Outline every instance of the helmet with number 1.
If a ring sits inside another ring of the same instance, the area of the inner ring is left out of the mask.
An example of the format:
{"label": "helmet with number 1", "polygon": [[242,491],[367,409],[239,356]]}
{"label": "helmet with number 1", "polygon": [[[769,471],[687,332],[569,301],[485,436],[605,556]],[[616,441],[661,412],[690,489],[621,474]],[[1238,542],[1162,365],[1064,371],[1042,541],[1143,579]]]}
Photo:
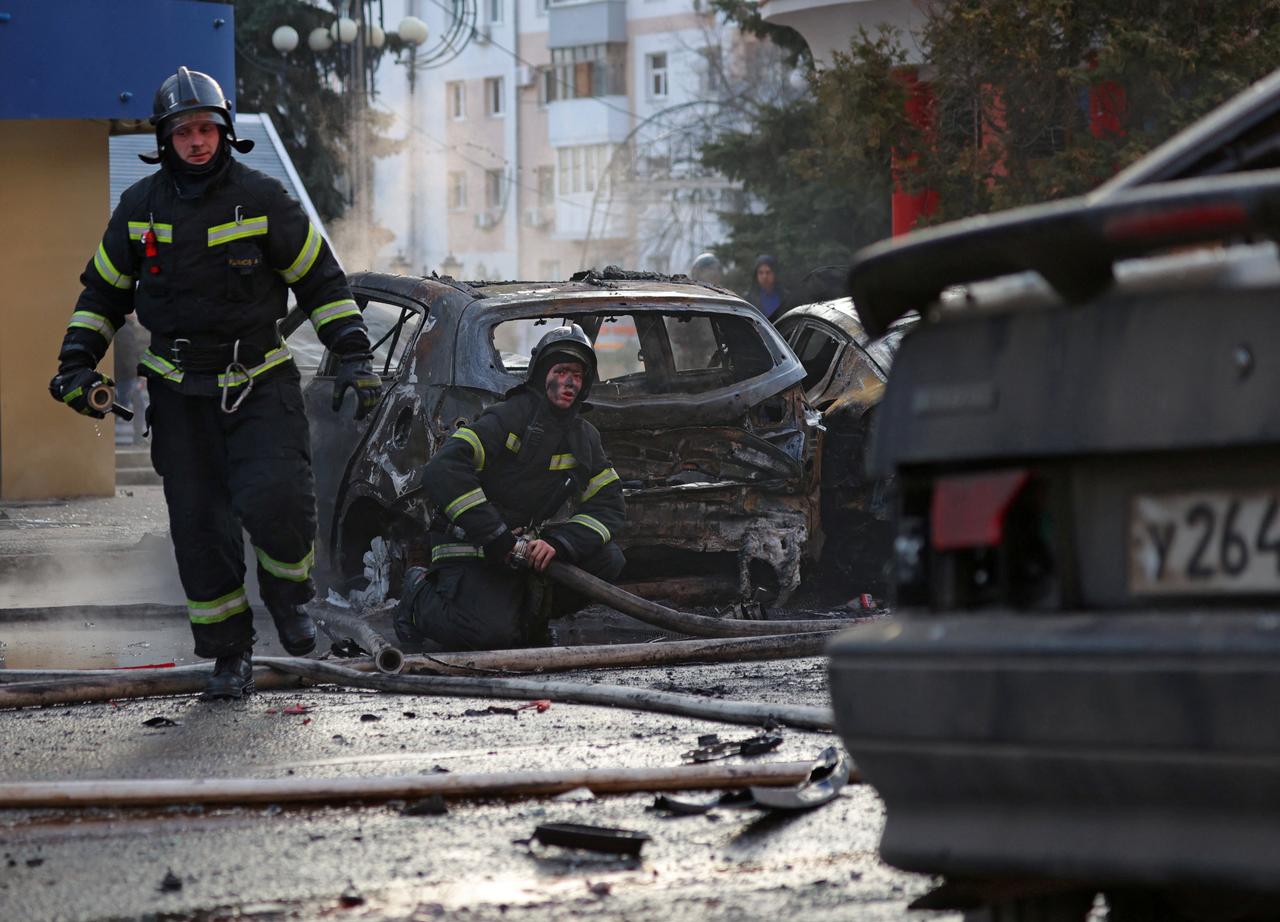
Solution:
{"label": "helmet with number 1", "polygon": [[532,351],[527,379],[529,383],[541,389],[551,368],[559,362],[574,361],[584,366],[584,379],[582,389],[578,397],[578,403],[585,401],[597,374],[597,359],[592,344],[580,326],[574,322],[549,331],[541,338]]}
{"label": "helmet with number 1", "polygon": [[214,122],[234,149],[241,153],[248,153],[255,145],[251,139],[236,139],[230,103],[219,84],[211,75],[180,66],[175,74],[165,79],[155,94],[150,122],[155,126],[157,142],[161,150],[165,148],[174,130],[184,122],[192,120],[197,113]]}

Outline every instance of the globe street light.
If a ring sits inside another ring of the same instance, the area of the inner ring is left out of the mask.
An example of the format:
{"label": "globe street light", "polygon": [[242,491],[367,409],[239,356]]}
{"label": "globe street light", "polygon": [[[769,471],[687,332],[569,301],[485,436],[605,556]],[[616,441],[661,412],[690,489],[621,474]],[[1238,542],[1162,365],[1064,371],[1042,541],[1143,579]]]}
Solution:
{"label": "globe street light", "polygon": [[282,25],[273,31],[271,38],[272,45],[280,54],[288,54],[298,47],[299,39],[298,33],[292,26]]}

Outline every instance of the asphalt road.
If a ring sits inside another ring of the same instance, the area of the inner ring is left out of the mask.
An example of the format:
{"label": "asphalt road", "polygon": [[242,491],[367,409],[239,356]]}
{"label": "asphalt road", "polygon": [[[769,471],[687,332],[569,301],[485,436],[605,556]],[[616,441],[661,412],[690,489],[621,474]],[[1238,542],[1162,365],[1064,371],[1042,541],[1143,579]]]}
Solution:
{"label": "asphalt road", "polygon": [[[436,919],[736,919],[785,918],[892,920],[949,918],[905,909],[931,882],[887,868],[876,857],[882,807],[871,789],[851,786],[835,801],[810,813],[782,815],[719,808],[707,816],[668,818],[650,810],[652,794],[610,795],[579,803],[540,798],[505,801],[453,801],[445,815],[404,815],[400,803],[304,808],[176,808],[164,810],[0,811],[0,919]],[[677,717],[558,703],[544,713],[468,715],[492,702],[314,689],[260,694],[244,702],[206,703],[184,697],[0,712],[1,781],[122,778],[336,777],[559,768],[677,765],[702,733],[749,737],[751,729]],[[577,673],[560,677],[692,691],[723,697],[816,704],[826,703],[824,660]],[[653,837],[637,862],[520,843],[540,822],[574,822],[642,830]],[[787,731],[781,749],[760,759],[809,760],[834,740],[824,733]],[[142,722],[161,715],[177,726],[151,729]],[[170,870],[181,886],[162,889]],[[295,704],[306,713],[285,714]]]}

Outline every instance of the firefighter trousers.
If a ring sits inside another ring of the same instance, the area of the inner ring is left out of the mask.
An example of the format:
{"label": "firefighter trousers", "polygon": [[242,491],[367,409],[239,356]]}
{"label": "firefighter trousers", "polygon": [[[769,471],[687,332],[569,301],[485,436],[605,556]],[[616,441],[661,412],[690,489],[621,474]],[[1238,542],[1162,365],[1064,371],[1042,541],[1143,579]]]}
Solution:
{"label": "firefighter trousers", "polygon": [[253,619],[244,584],[246,569],[243,533],[247,531],[256,556],[259,587],[265,604],[298,605],[314,596],[312,578],[316,520],[308,425],[296,369],[289,365],[256,382],[236,413],[223,413],[218,397],[184,394],[158,380],[151,387],[152,462],[163,480],[177,565],[186,596],[197,656],[210,658],[249,649],[254,643]]}
{"label": "firefighter trousers", "polygon": [[[456,559],[431,568],[420,581],[407,581],[405,596],[395,617],[396,634],[403,643],[429,645],[430,649],[456,651],[513,648],[548,644],[548,618],[569,614],[585,606],[591,600],[532,572],[515,570],[480,557]],[[608,582],[616,579],[625,564],[624,554],[613,542],[608,542],[590,557],[577,563],[581,569]]]}

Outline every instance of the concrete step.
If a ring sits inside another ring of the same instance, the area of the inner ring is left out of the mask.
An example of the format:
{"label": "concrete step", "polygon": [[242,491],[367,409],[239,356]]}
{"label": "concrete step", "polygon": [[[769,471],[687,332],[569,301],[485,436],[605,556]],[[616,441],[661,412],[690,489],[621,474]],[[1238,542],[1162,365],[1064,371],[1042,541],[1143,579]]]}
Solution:
{"label": "concrete step", "polygon": [[145,467],[133,467],[117,468],[116,475],[116,486],[160,485],[163,481],[151,466]]}

